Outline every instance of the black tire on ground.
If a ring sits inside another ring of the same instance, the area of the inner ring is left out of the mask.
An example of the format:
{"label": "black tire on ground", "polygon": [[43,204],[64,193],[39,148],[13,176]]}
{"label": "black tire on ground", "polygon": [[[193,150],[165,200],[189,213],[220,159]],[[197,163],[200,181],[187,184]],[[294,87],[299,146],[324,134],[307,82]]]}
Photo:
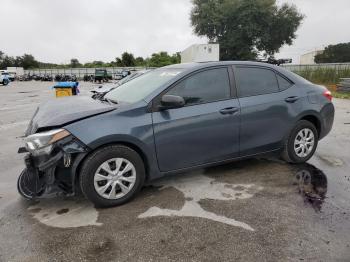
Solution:
{"label": "black tire on ground", "polygon": [[[282,153],[281,156],[286,162],[293,163],[303,163],[309,160],[313,155],[317,147],[318,143],[318,136],[319,138],[318,132],[315,126],[311,122],[304,120],[299,120],[291,132],[289,136],[285,142],[285,145]],[[305,128],[309,129],[313,132],[314,136],[314,145],[312,151],[305,157],[300,157],[295,153],[294,146],[294,142],[296,137],[299,132],[300,131]]]}
{"label": "black tire on ground", "polygon": [[[132,149],[126,146],[120,145],[109,145],[97,150],[85,159],[80,172],[80,184],[81,190],[85,197],[95,204],[98,207],[109,207],[121,205],[131,200],[141,189],[144,183],[145,179],[145,169],[144,164],[142,159],[138,153]],[[122,158],[126,159],[131,162],[134,166],[136,170],[136,180],[134,185],[132,189],[126,195],[121,198],[112,200],[104,198],[97,193],[94,186],[94,177],[95,173],[100,165],[106,161],[113,158]]]}
{"label": "black tire on ground", "polygon": [[3,81],[3,85],[5,86],[9,84],[9,80],[5,79]]}
{"label": "black tire on ground", "polygon": [[21,173],[17,181],[17,189],[20,195],[24,198],[28,200],[32,200],[41,195],[44,191],[44,182],[40,181],[36,174],[30,173],[26,167]]}

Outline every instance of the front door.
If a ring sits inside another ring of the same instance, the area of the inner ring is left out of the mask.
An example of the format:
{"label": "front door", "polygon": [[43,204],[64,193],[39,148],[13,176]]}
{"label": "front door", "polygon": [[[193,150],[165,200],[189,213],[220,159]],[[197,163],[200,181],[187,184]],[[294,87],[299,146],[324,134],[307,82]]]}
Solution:
{"label": "front door", "polygon": [[228,68],[224,67],[219,67],[205,70],[191,75],[170,88],[171,89],[164,94],[180,96],[184,98],[186,105],[181,108],[165,110],[153,113],[153,123],[155,142],[159,168],[163,172],[176,170],[228,159],[238,156],[239,152],[239,138],[240,110],[239,103],[237,98],[232,98],[230,81]]}

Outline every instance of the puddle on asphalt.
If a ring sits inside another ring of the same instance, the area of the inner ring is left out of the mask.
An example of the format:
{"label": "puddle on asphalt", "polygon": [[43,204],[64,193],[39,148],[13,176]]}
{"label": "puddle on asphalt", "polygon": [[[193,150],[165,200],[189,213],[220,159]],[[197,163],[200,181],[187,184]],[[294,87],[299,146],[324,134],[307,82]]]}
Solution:
{"label": "puddle on asphalt", "polygon": [[172,187],[182,192],[186,201],[180,210],[166,209],[160,208],[155,206],[150,208],[145,212],[137,216],[140,218],[144,218],[160,216],[196,217],[206,219],[225,224],[242,228],[247,230],[254,231],[254,229],[249,225],[243,222],[207,211],[202,208],[199,202],[202,200],[219,200],[226,201],[231,200],[247,199],[253,197],[256,192],[262,190],[262,188],[253,184],[229,184],[215,181],[215,179],[199,174],[189,174],[170,178],[170,179],[158,182],[157,186],[161,186],[160,190]]}
{"label": "puddle on asphalt", "polygon": [[[151,217],[195,217],[246,229],[244,230],[254,231],[253,227],[245,222],[204,210],[201,206],[200,200],[211,200],[232,201],[252,198],[257,193],[264,189],[263,187],[252,184],[245,184],[241,183],[237,184],[216,181],[216,179],[198,172],[170,177],[166,179],[155,181],[153,185],[156,191],[170,188],[174,188],[183,193],[184,199],[184,205],[179,209],[168,209],[155,206],[150,207],[145,212],[138,215],[138,218],[143,219]],[[48,226],[62,228],[70,228],[86,226],[99,226],[103,224],[97,222],[98,218],[98,212],[90,201],[79,199],[56,199],[41,200],[36,204],[29,207],[28,210],[31,215],[40,222]],[[327,192],[327,179],[324,173],[313,165],[307,164],[291,166],[295,173],[295,184],[307,204],[312,206],[316,211],[320,211]]]}
{"label": "puddle on asphalt", "polygon": [[98,211],[94,208],[93,204],[86,200],[70,199],[53,199],[45,199],[38,201],[38,203],[28,208],[29,213],[36,219],[40,222],[48,226],[62,228],[70,228],[86,226],[99,226],[103,224],[97,222],[98,218]]}
{"label": "puddle on asphalt", "polygon": [[298,165],[296,175],[295,174],[296,183],[295,183],[298,187],[298,191],[303,197],[305,202],[313,207],[317,212],[321,211],[322,205],[326,197],[327,189],[327,178],[325,174],[321,170],[310,164],[306,164]]}
{"label": "puddle on asphalt", "polygon": [[55,213],[59,215],[64,214],[69,212],[69,209],[68,208],[64,208],[64,209],[59,210]]}

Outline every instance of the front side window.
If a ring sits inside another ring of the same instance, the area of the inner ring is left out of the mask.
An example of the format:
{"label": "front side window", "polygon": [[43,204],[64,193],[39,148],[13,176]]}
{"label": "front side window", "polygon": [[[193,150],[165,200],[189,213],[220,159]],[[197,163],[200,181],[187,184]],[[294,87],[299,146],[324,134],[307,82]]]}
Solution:
{"label": "front side window", "polygon": [[237,67],[235,71],[239,90],[239,97],[245,97],[259,95],[267,94],[277,92],[279,92],[278,82],[275,74],[272,70],[260,68],[250,67]]}
{"label": "front side window", "polygon": [[217,68],[200,72],[187,78],[179,83],[174,87],[166,94],[170,95],[174,95],[183,97],[185,101],[186,105],[191,105],[203,103],[207,103],[221,100],[230,99],[230,85],[228,72],[227,68]]}

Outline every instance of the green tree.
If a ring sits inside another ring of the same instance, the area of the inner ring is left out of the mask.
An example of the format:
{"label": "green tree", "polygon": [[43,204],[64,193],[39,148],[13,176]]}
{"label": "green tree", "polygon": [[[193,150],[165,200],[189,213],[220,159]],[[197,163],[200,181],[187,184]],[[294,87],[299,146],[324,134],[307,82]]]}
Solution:
{"label": "green tree", "polygon": [[171,56],[166,52],[158,52],[160,53],[156,53],[152,54],[151,58],[147,61],[148,66],[153,67],[160,67],[169,65],[177,63],[179,63],[178,59],[178,55],[176,54],[172,56]]}
{"label": "green tree", "polygon": [[24,54],[21,59],[22,59],[22,63],[23,64],[19,65],[16,66],[20,66],[24,68],[24,69],[28,69],[39,68],[39,62],[34,58],[35,57],[29,54]]}
{"label": "green tree", "polygon": [[176,64],[181,63],[181,56],[180,52],[178,52],[176,53],[171,56],[171,60],[172,64]]}
{"label": "green tree", "polygon": [[135,60],[136,67],[137,66],[145,66],[145,61],[143,57],[137,57]]}
{"label": "green tree", "polygon": [[104,62],[102,61],[93,61],[92,63],[94,67],[104,67]]}
{"label": "green tree", "polygon": [[291,45],[296,36],[295,33],[304,17],[303,15],[299,13],[294,5],[284,4],[278,7],[275,0],[193,0],[194,6],[191,13],[191,21],[195,33],[200,36],[206,36],[211,43],[220,43],[220,58],[223,60],[251,60],[256,59],[258,55],[270,56],[279,51],[280,47],[286,44]]}
{"label": "green tree", "polygon": [[124,65],[122,61],[118,56],[116,59],[116,66],[119,67],[123,67]]}
{"label": "green tree", "polygon": [[133,54],[126,52],[125,51],[122,55],[121,59],[123,66],[128,67],[134,67],[136,63],[135,59]]}
{"label": "green tree", "polygon": [[329,46],[325,48],[324,52],[315,56],[315,62],[318,63],[337,63],[350,62],[350,42],[348,43],[342,43],[335,45],[329,45]]}
{"label": "green tree", "polygon": [[72,58],[70,62],[70,67],[75,68],[82,66],[81,65],[78,60],[79,59],[73,58]]}

